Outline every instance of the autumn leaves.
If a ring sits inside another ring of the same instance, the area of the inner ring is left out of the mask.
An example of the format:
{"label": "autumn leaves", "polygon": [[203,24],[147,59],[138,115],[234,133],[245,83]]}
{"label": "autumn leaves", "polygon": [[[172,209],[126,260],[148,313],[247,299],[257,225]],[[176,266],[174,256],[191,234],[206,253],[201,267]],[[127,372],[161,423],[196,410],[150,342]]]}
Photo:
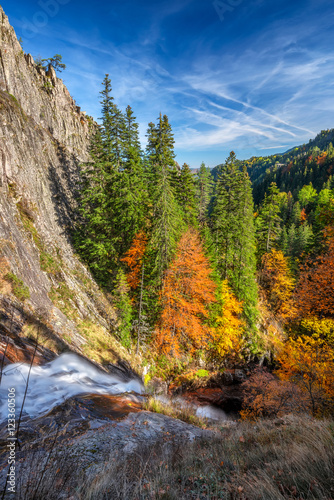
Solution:
{"label": "autumn leaves", "polygon": [[215,299],[215,294],[216,285],[210,276],[212,271],[207,258],[204,254],[203,248],[198,233],[190,228],[180,239],[177,249],[176,257],[167,271],[164,280],[161,294],[162,312],[158,330],[157,343],[159,349],[168,354],[177,355],[182,351],[186,350],[190,351],[207,346],[210,340],[210,329],[208,325],[209,306]]}
{"label": "autumn leaves", "polygon": [[[208,258],[205,254],[199,233],[195,229],[189,228],[181,237],[177,246],[175,257],[165,274],[160,294],[161,315],[156,325],[156,332],[155,343],[158,350],[163,353],[173,356],[179,356],[183,353],[193,353],[198,349],[209,351],[212,356],[222,359],[232,353],[239,353],[242,345],[242,335],[245,324],[241,318],[242,310],[242,305],[235,297],[225,279],[219,286],[212,276],[212,268]],[[133,290],[140,287],[141,266],[143,265],[143,257],[146,245],[146,239],[144,233],[140,232],[136,236],[130,249],[122,260],[127,263],[129,270],[127,275],[128,283]]]}

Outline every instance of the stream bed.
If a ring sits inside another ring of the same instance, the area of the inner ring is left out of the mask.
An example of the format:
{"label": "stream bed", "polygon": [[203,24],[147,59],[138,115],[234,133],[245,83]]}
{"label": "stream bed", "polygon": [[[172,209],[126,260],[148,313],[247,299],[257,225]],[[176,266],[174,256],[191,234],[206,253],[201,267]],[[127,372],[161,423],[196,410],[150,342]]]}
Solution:
{"label": "stream bed", "polygon": [[[10,390],[14,389],[17,419],[21,410],[23,399],[26,392],[23,415],[34,419],[47,414],[54,408],[60,405],[64,405],[66,401],[85,395],[96,395],[95,399],[100,396],[105,399],[103,403],[105,407],[109,405],[111,413],[113,409],[111,405],[115,404],[115,410],[119,407],[121,397],[127,401],[127,394],[132,393],[138,405],[137,412],[145,396],[145,388],[140,378],[128,373],[115,375],[106,373],[88,361],[75,354],[66,353],[41,366],[35,365],[30,368],[30,364],[22,363],[8,364],[3,370],[0,388],[0,422],[4,421],[8,414],[8,395]],[[185,396],[170,397],[162,396],[155,396],[167,405],[171,404],[181,407],[191,407],[197,416],[206,418],[212,421],[223,422],[235,420],[236,414],[227,413],[217,405],[211,404],[202,400],[194,398],[190,399]],[[115,398],[106,398],[118,395],[117,402]],[[92,419],[95,414],[92,410]],[[102,404],[101,398],[97,400]]]}

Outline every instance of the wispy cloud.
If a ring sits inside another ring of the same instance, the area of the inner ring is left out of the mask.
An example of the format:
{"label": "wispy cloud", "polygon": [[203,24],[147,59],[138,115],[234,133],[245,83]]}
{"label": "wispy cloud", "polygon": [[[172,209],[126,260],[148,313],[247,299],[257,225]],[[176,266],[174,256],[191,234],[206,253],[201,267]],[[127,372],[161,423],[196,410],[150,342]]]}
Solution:
{"label": "wispy cloud", "polygon": [[[95,10],[84,0],[77,19],[79,0],[72,0],[59,16],[50,20],[48,25],[31,43],[34,52],[62,53],[68,69],[62,76],[79,104],[97,119],[100,115],[99,94],[104,73],[110,73],[115,101],[124,109],[127,104],[131,104],[140,124],[140,136],[144,146],[147,123],[156,120],[160,112],[168,114],[174,130],[176,151],[180,162],[188,161],[197,167],[206,156],[212,162],[221,162],[227,151],[234,149],[242,156],[250,156],[261,151],[288,148],[307,141],[323,128],[333,127],[334,95],[333,91],[334,73],[334,12],[328,0],[310,0],[304,4],[287,0],[272,2],[257,0],[242,2],[222,24],[211,4],[203,4],[202,0],[163,0],[155,4],[148,0],[138,3],[133,0],[100,6]],[[15,22],[20,29],[20,9],[28,9],[28,2],[17,0]],[[71,11],[74,17],[71,22],[60,15]]]}

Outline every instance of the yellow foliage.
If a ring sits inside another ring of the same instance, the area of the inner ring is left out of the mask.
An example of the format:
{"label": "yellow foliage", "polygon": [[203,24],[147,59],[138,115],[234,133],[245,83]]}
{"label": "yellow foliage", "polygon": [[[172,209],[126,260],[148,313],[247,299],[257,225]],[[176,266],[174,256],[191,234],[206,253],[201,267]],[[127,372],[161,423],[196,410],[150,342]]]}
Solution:
{"label": "yellow foliage", "polygon": [[266,253],[263,257],[262,265],[263,267],[260,277],[260,281],[268,302],[274,312],[283,319],[290,317],[294,314],[294,306],[292,300],[292,294],[294,287],[294,281],[290,273],[288,264],[284,254],[280,251],[273,249],[270,253]]}
{"label": "yellow foliage", "polygon": [[232,353],[236,355],[239,354],[242,348],[243,342],[242,336],[244,331],[245,323],[240,317],[242,310],[242,303],[237,300],[230,289],[226,280],[224,280],[219,291],[219,302],[221,305],[221,309],[216,319],[216,328],[213,329],[213,342],[214,350],[218,356],[222,358]]}
{"label": "yellow foliage", "polygon": [[301,323],[301,327],[314,336],[319,337],[324,340],[330,344],[334,347],[334,319],[328,318],[324,318],[320,319],[315,316],[311,317],[302,319]]}
{"label": "yellow foliage", "polygon": [[290,381],[298,385],[308,396],[310,409],[313,414],[323,414],[330,406],[333,410],[334,396],[334,349],[315,334],[311,337],[305,336],[298,337],[296,340],[290,339],[282,345],[277,359],[281,367],[276,372],[281,380]]}

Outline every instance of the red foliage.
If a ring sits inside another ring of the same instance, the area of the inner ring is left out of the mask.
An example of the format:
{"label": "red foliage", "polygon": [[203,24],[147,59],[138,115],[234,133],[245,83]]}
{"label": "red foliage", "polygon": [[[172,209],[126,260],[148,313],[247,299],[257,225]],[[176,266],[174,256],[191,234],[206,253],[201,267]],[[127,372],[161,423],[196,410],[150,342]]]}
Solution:
{"label": "red foliage", "polygon": [[324,152],[320,154],[316,159],[317,166],[318,165],[322,165],[325,161],[327,156],[327,152]]}
{"label": "red foliage", "polygon": [[142,265],[143,258],[145,251],[147,243],[147,238],[144,232],[140,231],[135,237],[130,248],[126,253],[124,257],[120,259],[122,261],[126,263],[130,269],[127,275],[127,280],[130,287],[134,290],[137,288],[140,282],[140,273]]}
{"label": "red foliage", "polygon": [[300,219],[301,223],[304,223],[307,219],[307,215],[305,209],[306,208],[303,208],[300,215]]}
{"label": "red foliage", "polygon": [[296,298],[301,318],[302,317],[313,315],[321,317],[334,317],[334,233],[328,229],[326,233],[327,235],[328,248],[327,252],[319,256],[313,261],[309,261],[303,266],[298,286],[296,292]]}

